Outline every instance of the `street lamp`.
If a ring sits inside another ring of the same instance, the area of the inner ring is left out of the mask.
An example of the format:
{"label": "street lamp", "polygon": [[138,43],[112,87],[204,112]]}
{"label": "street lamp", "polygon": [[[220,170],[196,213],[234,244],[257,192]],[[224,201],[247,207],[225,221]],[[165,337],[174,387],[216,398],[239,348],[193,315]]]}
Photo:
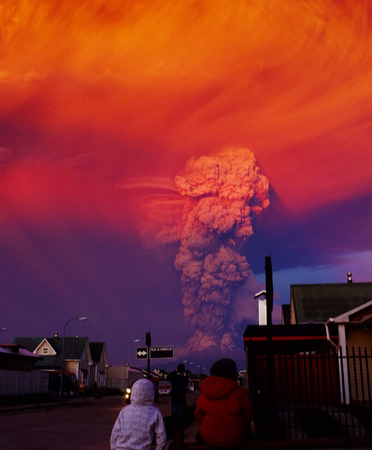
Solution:
{"label": "street lamp", "polygon": [[66,323],[63,330],[62,353],[61,372],[60,391],[60,398],[62,401],[63,391],[63,379],[64,365],[65,361],[64,361],[65,341],[65,331],[68,324],[73,320],[75,320],[84,321],[88,319],[87,317],[76,317],[69,319]]}
{"label": "street lamp", "polygon": [[4,327],[0,329],[0,331],[4,331],[8,328]]}
{"label": "street lamp", "polygon": [[124,396],[125,398],[127,387],[127,380],[128,376],[127,365],[127,349],[130,344],[140,342],[140,339],[134,339],[136,340],[129,341],[126,346],[125,349],[125,357],[124,376]]}

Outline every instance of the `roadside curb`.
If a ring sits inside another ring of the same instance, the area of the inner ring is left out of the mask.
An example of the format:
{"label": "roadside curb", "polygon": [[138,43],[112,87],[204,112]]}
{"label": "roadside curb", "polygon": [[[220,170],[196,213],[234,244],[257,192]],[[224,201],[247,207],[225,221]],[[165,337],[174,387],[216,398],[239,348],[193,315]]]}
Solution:
{"label": "roadside curb", "polygon": [[77,407],[84,406],[90,404],[89,400],[83,399],[85,400],[79,400],[55,402],[37,404],[21,405],[2,407],[0,407],[0,415],[9,415],[16,414],[29,411],[32,412],[40,410],[57,409],[55,408],[66,407],[70,408],[73,407]]}

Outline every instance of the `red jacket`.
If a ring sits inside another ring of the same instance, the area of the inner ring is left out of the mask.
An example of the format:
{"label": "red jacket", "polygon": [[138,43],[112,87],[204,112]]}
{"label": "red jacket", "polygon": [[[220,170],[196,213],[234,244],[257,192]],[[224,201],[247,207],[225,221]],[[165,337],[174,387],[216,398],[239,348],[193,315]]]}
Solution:
{"label": "red jacket", "polygon": [[201,382],[201,394],[198,399],[195,411],[195,418],[199,424],[200,434],[203,440],[210,445],[223,447],[236,446],[241,445],[246,439],[253,417],[253,408],[251,400],[246,389],[233,380],[216,376],[210,376]]}

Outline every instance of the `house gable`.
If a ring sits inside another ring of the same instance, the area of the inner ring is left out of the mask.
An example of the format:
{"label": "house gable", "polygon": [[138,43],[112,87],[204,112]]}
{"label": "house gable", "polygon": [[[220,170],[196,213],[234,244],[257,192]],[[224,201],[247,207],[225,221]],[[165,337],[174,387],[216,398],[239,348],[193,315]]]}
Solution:
{"label": "house gable", "polygon": [[33,351],[33,353],[39,356],[53,356],[57,355],[56,351],[54,349],[47,339],[45,337],[40,343]]}
{"label": "house gable", "polygon": [[103,342],[91,342],[90,345],[90,349],[93,363],[95,364],[99,363],[102,359],[103,353]]}
{"label": "house gable", "polygon": [[103,364],[104,366],[108,366],[108,361],[106,347],[104,342],[93,342],[91,343],[90,344],[90,350],[93,363],[94,364]]}
{"label": "house gable", "polygon": [[336,323],[353,323],[372,324],[372,300],[350,311],[348,311],[341,315],[334,318]]}
{"label": "house gable", "polygon": [[[62,349],[62,344],[64,339],[64,357],[65,361],[80,361],[84,359],[86,362],[86,366],[91,365],[91,358],[89,346],[89,341],[87,337],[79,337],[74,337],[57,338],[53,337],[19,337],[14,339],[14,344],[21,345],[29,351],[33,352],[37,349],[42,352],[43,342],[47,341],[54,351],[54,353],[46,354],[39,353],[43,358],[35,364],[35,367],[39,369],[57,369],[61,367]],[[53,347],[51,344],[53,341]]]}

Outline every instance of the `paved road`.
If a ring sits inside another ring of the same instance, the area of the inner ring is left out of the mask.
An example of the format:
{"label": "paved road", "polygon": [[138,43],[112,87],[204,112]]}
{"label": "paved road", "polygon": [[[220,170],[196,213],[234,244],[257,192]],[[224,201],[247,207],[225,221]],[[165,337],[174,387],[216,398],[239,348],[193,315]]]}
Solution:
{"label": "paved road", "polygon": [[[83,403],[65,406],[61,406],[46,410],[24,411],[19,411],[15,414],[0,414],[0,450],[109,450],[109,441],[112,428],[120,410],[124,406],[122,397],[103,397],[99,399],[89,399]],[[163,417],[171,415],[170,397],[161,397],[156,405],[162,413]],[[197,394],[189,394],[188,402],[195,402]]]}
{"label": "paved road", "polygon": [[102,450],[109,450],[109,438],[112,427],[123,404],[123,400],[116,397],[107,397],[97,400],[89,400],[89,403],[84,403],[71,407],[65,406],[47,410],[38,410],[30,412],[23,412],[13,415],[1,415],[0,420],[0,450],[7,450]]}
{"label": "paved road", "polygon": [[[19,411],[4,414],[0,412],[0,450],[109,450],[109,441],[112,428],[120,409],[124,406],[122,397],[105,397],[96,400],[91,399],[79,405],[72,402],[67,406],[55,406],[50,409],[27,411]],[[161,397],[156,405],[165,417],[171,414],[170,397]],[[195,423],[186,432],[186,441],[193,440],[198,427]],[[195,403],[199,393],[188,393],[188,404]],[[275,446],[264,446],[268,449],[275,449]],[[283,449],[286,447],[278,446],[277,448]],[[371,445],[365,448],[372,449]],[[340,448],[332,450],[343,450]]]}

